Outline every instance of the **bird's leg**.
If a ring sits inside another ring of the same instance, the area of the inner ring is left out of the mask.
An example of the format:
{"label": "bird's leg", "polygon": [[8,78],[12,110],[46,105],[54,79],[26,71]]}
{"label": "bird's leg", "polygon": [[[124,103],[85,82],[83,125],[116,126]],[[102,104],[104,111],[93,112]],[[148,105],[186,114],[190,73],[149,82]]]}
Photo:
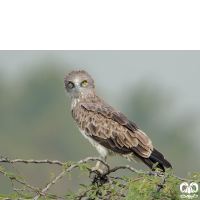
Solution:
{"label": "bird's leg", "polygon": [[[103,172],[105,172],[107,168],[104,164],[103,164],[102,168],[101,168]],[[107,156],[103,157],[105,158],[101,158],[106,162]]]}
{"label": "bird's leg", "polygon": [[[96,161],[98,162],[96,164],[94,168],[93,166],[91,170],[94,171],[98,171],[101,175],[103,172],[100,168],[100,161]],[[101,158],[101,157],[100,156],[100,158]]]}
{"label": "bird's leg", "polygon": [[[100,161],[97,161],[96,165],[94,165],[96,166],[92,168],[92,171],[97,171],[101,173],[102,174],[104,170],[106,170],[105,166],[106,167],[104,164],[101,170],[100,167]],[[100,158],[106,161],[106,158],[108,157],[101,157],[100,155]]]}
{"label": "bird's leg", "polygon": [[96,165],[94,166],[96,167],[92,167],[92,171],[99,170],[100,162],[101,161],[97,161]]}

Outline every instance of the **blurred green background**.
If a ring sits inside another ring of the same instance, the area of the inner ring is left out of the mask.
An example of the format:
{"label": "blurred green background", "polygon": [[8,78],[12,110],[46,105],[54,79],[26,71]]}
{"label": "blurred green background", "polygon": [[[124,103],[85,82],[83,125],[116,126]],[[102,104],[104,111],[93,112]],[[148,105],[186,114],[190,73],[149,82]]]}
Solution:
{"label": "blurred green background", "polygon": [[[200,161],[199,150],[200,130],[199,126],[200,112],[200,94],[199,90],[200,82],[200,51],[0,51],[0,154],[11,159],[19,158],[26,159],[44,159],[59,160],[63,162],[72,160],[78,161],[89,156],[98,156],[97,152],[81,135],[72,119],[70,111],[70,100],[64,90],[63,79],[64,75],[72,70],[86,70],[94,78],[97,92],[105,101],[122,112],[135,122],[152,140],[154,147],[161,151],[172,164],[177,175],[186,178],[189,171],[200,172]],[[46,183],[50,181],[51,172],[58,176],[62,169],[57,166],[46,164],[15,164],[16,168],[24,175],[28,177],[27,182],[31,185],[44,188]],[[79,183],[89,183],[89,179],[84,176],[78,177],[80,171],[74,169],[71,180],[66,176],[48,191],[60,195],[67,193],[67,189],[75,191],[80,188]],[[149,170],[142,164],[130,163],[118,156],[107,160],[113,166],[128,164],[138,169]],[[13,191],[10,181],[0,173],[0,193],[6,194]],[[122,170],[117,173],[132,176],[128,171]],[[2,163],[4,167],[9,170],[9,164]],[[95,161],[89,163],[95,166]]]}

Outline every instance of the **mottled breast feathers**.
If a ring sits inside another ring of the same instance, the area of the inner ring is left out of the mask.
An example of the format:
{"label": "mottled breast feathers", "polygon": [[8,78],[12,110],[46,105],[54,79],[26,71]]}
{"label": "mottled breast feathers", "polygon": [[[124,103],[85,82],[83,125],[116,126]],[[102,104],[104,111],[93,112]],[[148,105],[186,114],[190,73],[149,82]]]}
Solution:
{"label": "mottled breast feathers", "polygon": [[142,157],[146,158],[150,156],[152,151],[153,151],[153,147],[150,139],[146,135],[146,134],[141,131],[135,123],[131,121],[125,116],[120,112],[105,103],[101,104],[95,103],[79,103],[72,111],[72,115],[76,123],[80,130],[80,131],[84,131],[85,134],[103,146],[117,153],[126,154],[131,154],[134,152],[138,155]]}

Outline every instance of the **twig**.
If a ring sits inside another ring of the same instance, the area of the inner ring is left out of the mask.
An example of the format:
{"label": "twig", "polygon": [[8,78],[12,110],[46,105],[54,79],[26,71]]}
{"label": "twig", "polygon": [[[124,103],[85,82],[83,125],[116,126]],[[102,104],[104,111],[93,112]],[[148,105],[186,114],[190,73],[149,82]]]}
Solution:
{"label": "twig", "polygon": [[129,166],[130,165],[126,165],[122,166],[119,166],[114,168],[110,170],[108,169],[103,175],[102,173],[102,177],[107,175],[111,173],[112,172],[114,172],[120,169],[129,169],[129,170],[138,174],[153,175],[155,176],[160,175],[164,175],[164,173],[159,171],[151,171],[141,172],[138,170],[134,168]]}
{"label": "twig", "polygon": [[177,176],[173,175],[175,177],[178,179],[183,181],[194,182],[194,180],[190,180],[181,178]]}
{"label": "twig", "polygon": [[[72,169],[77,167],[81,164],[83,163],[87,163],[90,160],[94,161],[95,160],[99,160],[101,162],[110,169],[110,168],[109,164],[104,161],[101,159],[97,157],[87,157],[86,159],[82,160],[81,160],[75,164],[71,165],[70,167],[66,169],[60,174],[51,182],[42,190],[42,193],[44,193],[49,189],[51,185],[55,184],[59,179],[63,177],[66,172],[70,172]],[[36,200],[42,195],[38,195],[38,196],[33,199]]]}
{"label": "twig", "polygon": [[[20,183],[20,184],[25,185],[29,188],[31,189],[38,194],[40,194],[40,191],[36,190],[34,190],[36,189],[26,183],[20,180],[15,177],[9,177],[12,182],[13,178],[15,180]],[[0,170],[0,174],[1,173],[5,175],[7,173],[2,170]]]}
{"label": "twig", "polygon": [[2,158],[4,159],[0,159],[0,162],[15,163],[19,162],[27,164],[30,163],[41,164],[46,163],[53,164],[57,164],[61,166],[65,163],[60,162],[56,160],[55,161],[47,160],[32,160],[34,159],[26,160],[20,159],[10,160],[6,158]]}

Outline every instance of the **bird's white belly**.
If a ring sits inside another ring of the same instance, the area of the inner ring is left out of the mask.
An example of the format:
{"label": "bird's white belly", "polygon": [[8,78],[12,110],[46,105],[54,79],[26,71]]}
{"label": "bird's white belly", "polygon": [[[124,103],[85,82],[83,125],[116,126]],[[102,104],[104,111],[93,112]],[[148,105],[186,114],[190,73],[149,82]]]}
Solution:
{"label": "bird's white belly", "polygon": [[94,146],[100,155],[100,156],[104,158],[109,154],[110,154],[110,150],[109,150],[100,144],[95,141],[91,138],[86,135],[84,131],[81,131],[82,135]]}
{"label": "bird's white belly", "polygon": [[119,155],[123,157],[124,158],[129,161],[133,161],[137,163],[141,162],[139,158],[133,153],[129,155],[122,154],[113,152],[112,150],[108,149],[95,141],[91,138],[86,135],[84,131],[80,131],[85,138],[94,146],[102,158],[104,158],[109,155],[109,156],[113,156],[118,154]]}

